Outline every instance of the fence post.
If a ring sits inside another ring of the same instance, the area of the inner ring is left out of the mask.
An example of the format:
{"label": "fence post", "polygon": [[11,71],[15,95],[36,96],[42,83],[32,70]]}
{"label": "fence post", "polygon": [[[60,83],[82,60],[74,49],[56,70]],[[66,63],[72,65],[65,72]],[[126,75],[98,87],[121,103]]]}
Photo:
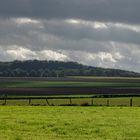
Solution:
{"label": "fence post", "polygon": [[46,101],[48,105],[49,107],[50,105],[48,99],[46,97]]}
{"label": "fence post", "polygon": [[31,103],[31,98],[29,98],[29,106]]}
{"label": "fence post", "polygon": [[72,105],[72,101],[70,96],[70,105]]}
{"label": "fence post", "polygon": [[91,104],[93,107],[93,99],[92,97]]}
{"label": "fence post", "polygon": [[107,106],[109,106],[109,99],[107,99]]}
{"label": "fence post", "polygon": [[130,105],[132,108],[133,104],[133,101],[131,97],[130,101]]}
{"label": "fence post", "polygon": [[7,102],[7,95],[5,95],[4,104],[5,106]]}

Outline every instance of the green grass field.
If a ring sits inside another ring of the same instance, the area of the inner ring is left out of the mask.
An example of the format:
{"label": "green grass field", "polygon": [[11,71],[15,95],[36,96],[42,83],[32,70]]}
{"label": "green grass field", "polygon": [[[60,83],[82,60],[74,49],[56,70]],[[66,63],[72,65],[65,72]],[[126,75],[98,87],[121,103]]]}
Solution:
{"label": "green grass field", "polygon": [[36,106],[38,107],[20,106],[22,107],[16,106],[12,107],[8,106],[0,106],[0,140],[106,140],[140,140],[140,134],[139,132],[140,128],[140,107],[44,107]]}

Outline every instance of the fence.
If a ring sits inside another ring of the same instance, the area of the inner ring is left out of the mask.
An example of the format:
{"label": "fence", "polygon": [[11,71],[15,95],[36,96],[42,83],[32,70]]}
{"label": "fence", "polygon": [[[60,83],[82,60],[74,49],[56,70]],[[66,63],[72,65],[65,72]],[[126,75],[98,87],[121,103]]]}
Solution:
{"label": "fence", "polygon": [[66,97],[62,96],[44,97],[38,97],[40,96],[34,97],[29,97],[31,96],[25,97],[17,97],[9,96],[9,97],[5,95],[5,96],[0,98],[0,104],[3,105],[46,105],[50,106],[55,105],[66,105],[73,106],[77,105],[88,106],[140,106],[140,95],[105,95],[83,96],[64,96]]}

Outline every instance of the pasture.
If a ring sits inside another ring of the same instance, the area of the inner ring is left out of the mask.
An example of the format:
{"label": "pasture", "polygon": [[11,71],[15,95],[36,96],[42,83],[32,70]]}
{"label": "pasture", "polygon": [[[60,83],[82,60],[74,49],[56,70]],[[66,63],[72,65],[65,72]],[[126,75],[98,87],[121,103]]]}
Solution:
{"label": "pasture", "polygon": [[132,107],[57,107],[59,106],[52,107],[36,106],[38,107],[30,106],[0,106],[0,139],[3,140],[61,140],[106,140],[104,139],[111,140],[122,140],[126,139],[131,140],[136,140],[140,139],[140,132],[139,134],[140,126],[140,108],[136,107],[130,108]]}

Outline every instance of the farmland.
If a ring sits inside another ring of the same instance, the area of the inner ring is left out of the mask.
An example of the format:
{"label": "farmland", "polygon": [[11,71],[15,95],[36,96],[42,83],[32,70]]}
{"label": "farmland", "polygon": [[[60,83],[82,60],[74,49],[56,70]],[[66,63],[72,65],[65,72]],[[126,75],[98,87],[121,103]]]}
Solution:
{"label": "farmland", "polygon": [[0,140],[33,140],[37,139],[42,140],[82,140],[102,140],[107,139],[111,140],[118,139],[120,140],[125,139],[132,139],[137,140],[135,139],[140,139],[140,132],[139,134],[140,126],[140,107],[134,107],[133,108],[127,107],[56,107],[52,107],[36,106],[38,107],[30,106],[16,106],[12,107],[8,106],[1,106],[0,109]]}
{"label": "farmland", "polygon": [[140,107],[140,78],[123,78],[115,77],[117,78],[109,77],[111,78],[101,77],[69,77],[67,78],[0,78],[0,139],[3,140],[35,140],[33,139],[40,140],[76,140],[102,140],[106,139],[113,140],[130,139],[135,140],[140,139],[140,132],[139,134],[140,126]]}
{"label": "farmland", "polygon": [[[1,97],[0,104],[15,105],[84,105],[82,104],[91,105],[108,105],[112,106],[117,105],[131,106],[133,104],[133,106],[140,106],[140,78],[117,77],[78,77],[56,78],[29,78],[25,77],[27,78],[0,78],[0,93]],[[48,99],[49,96],[51,96],[51,99]],[[5,102],[5,98],[6,96],[7,100]],[[133,103],[130,102],[132,102],[132,96],[133,98]],[[60,98],[56,98],[57,95]],[[76,96],[79,96],[77,99]],[[18,98],[15,97],[20,97],[20,99]],[[83,98],[83,96],[87,96],[85,97]],[[74,96],[75,98],[72,97]],[[39,98],[42,97],[44,98]]]}
{"label": "farmland", "polygon": [[140,88],[140,83],[138,83],[132,82],[134,83],[128,82],[68,82],[70,81],[65,82],[57,81],[58,82],[54,81],[53,82],[51,81],[3,81],[1,82],[0,83],[0,87],[3,88],[41,88],[58,87],[109,87],[116,88],[114,87],[121,88],[126,88],[124,87],[131,88]]}

